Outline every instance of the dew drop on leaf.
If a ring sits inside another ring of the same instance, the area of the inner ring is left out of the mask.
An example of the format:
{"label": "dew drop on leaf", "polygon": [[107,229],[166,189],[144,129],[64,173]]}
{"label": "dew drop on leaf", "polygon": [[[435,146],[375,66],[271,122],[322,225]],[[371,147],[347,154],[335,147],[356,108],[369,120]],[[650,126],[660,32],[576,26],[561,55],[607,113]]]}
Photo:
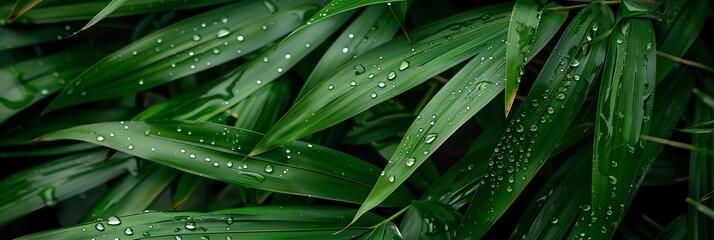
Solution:
{"label": "dew drop on leaf", "polygon": [[186,229],[190,230],[194,230],[196,229],[196,225],[195,222],[186,222],[188,223],[184,223],[186,224],[184,225]]}
{"label": "dew drop on leaf", "polygon": [[410,167],[414,165],[416,161],[416,158],[412,157],[411,157],[407,159],[406,164],[406,165]]}
{"label": "dew drop on leaf", "polygon": [[96,138],[97,141],[101,142],[105,140],[105,139],[102,135],[98,135]]}
{"label": "dew drop on leaf", "polygon": [[429,133],[431,134],[427,134],[425,138],[425,143],[430,144],[433,142],[434,142],[438,135],[437,133]]}
{"label": "dew drop on leaf", "polygon": [[395,180],[395,176],[389,176],[388,179],[389,182],[394,182]]}
{"label": "dew drop on leaf", "polygon": [[95,229],[99,231],[104,231],[105,228],[103,224],[102,223],[98,223],[95,225]]}
{"label": "dew drop on leaf", "polygon": [[273,168],[272,165],[266,165],[265,169],[264,169],[266,173],[271,173],[273,172]]}
{"label": "dew drop on leaf", "polygon": [[405,61],[401,62],[398,69],[400,70],[398,71],[403,71],[407,69],[409,67],[410,63],[408,61]]}
{"label": "dew drop on leaf", "polygon": [[128,235],[132,235],[133,233],[133,229],[129,227],[127,227],[124,231],[125,234]]}
{"label": "dew drop on leaf", "polygon": [[108,225],[115,226],[121,224],[121,220],[116,216],[110,216],[109,218],[108,216],[107,223]]}

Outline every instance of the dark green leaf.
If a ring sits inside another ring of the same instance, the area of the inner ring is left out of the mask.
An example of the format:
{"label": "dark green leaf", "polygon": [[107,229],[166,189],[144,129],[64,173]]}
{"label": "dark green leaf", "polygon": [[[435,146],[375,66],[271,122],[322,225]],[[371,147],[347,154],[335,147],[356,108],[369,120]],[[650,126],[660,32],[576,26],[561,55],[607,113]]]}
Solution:
{"label": "dark green leaf", "polygon": [[684,239],[687,235],[687,224],[685,215],[680,215],[670,222],[670,224],[657,236],[656,240],[679,240]]}
{"label": "dark green leaf", "polygon": [[5,25],[5,23],[10,23],[35,6],[43,0],[16,0],[16,2],[9,14],[5,20],[1,25]]}
{"label": "dark green leaf", "polygon": [[420,239],[424,240],[435,239],[453,239],[455,232],[456,226],[461,220],[461,214],[456,210],[450,206],[440,202],[434,201],[414,201],[405,216],[400,228],[403,235],[404,239]]}
{"label": "dark green leaf", "polygon": [[709,133],[714,132],[714,120],[708,120],[712,118],[707,118],[709,119],[705,119],[701,120],[704,122],[695,123],[697,124],[684,128],[680,129],[678,129],[678,131],[692,133],[698,134],[701,133]]}
{"label": "dark green leaf", "polygon": [[111,14],[126,3],[129,1],[127,0],[112,0],[100,11],[85,25],[79,30],[74,34],[86,30]]}
{"label": "dark green leaf", "polygon": [[[709,154],[692,151],[689,162],[689,186],[688,197],[696,199],[700,199],[714,190],[714,177],[712,173],[714,170],[714,157]],[[690,239],[714,239],[714,232],[710,231],[714,228],[714,220],[707,216],[698,213],[697,205],[691,205],[687,211],[687,233]],[[714,117],[714,110],[701,101],[695,101],[693,115],[694,127],[700,126],[703,127],[708,125]],[[711,134],[697,134],[692,136],[692,146],[699,147],[710,149],[714,146],[714,139]],[[711,200],[706,202],[709,207],[713,207]]]}
{"label": "dark green leaf", "polygon": [[357,239],[362,240],[402,240],[403,238],[399,230],[395,224],[391,222],[388,222],[380,225],[370,232]]}
{"label": "dark green leaf", "polygon": [[[660,28],[660,35],[657,40],[657,50],[672,55],[680,57],[686,53],[690,46],[696,39],[703,27],[709,7],[709,1],[691,0],[686,1],[670,1],[672,6],[670,8],[664,22],[666,25],[664,29]],[[672,69],[676,67],[677,63],[657,55],[657,63],[656,74],[658,83],[664,79]]]}

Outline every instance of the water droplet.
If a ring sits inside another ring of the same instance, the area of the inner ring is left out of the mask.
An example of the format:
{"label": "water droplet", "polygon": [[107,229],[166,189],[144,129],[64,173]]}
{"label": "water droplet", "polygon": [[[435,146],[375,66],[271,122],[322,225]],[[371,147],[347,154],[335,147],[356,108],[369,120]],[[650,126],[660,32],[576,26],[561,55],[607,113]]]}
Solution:
{"label": "water droplet", "polygon": [[520,133],[521,132],[525,131],[524,130],[524,127],[523,126],[519,124],[520,125],[516,126],[515,130]]}
{"label": "water droplet", "polygon": [[553,218],[550,219],[550,223],[553,224],[557,224],[558,222],[558,218],[553,217]]}
{"label": "water droplet", "polygon": [[350,33],[349,35],[348,33],[348,38],[353,39],[354,38],[354,34]]}
{"label": "water droplet", "polygon": [[614,176],[609,176],[608,179],[609,177],[609,182],[614,185],[615,184],[617,184],[617,178]]}
{"label": "water droplet", "polygon": [[144,131],[144,135],[147,136],[149,136],[151,133],[151,129],[149,129],[151,128],[147,129]]}
{"label": "water droplet", "polygon": [[219,167],[220,164],[217,162],[213,162],[213,166],[215,167]]}
{"label": "water droplet", "polygon": [[611,161],[611,162],[610,166],[614,168],[618,166],[618,163],[615,161]]}
{"label": "water droplet", "polygon": [[352,80],[350,83],[351,86],[356,86],[356,81]]}
{"label": "water droplet", "polygon": [[388,81],[389,80],[392,80],[396,78],[396,72],[394,71],[390,71],[387,76]]}
{"label": "water droplet", "polygon": [[277,11],[277,7],[269,0],[264,0],[263,3],[266,8],[270,14],[278,12]]}
{"label": "water droplet", "polygon": [[121,220],[116,216],[110,216],[109,218],[108,216],[107,223],[108,225],[115,226],[121,224]]}
{"label": "water droplet", "polygon": [[342,49],[342,53],[343,53],[345,54],[349,52],[349,48],[347,47],[345,47]]}
{"label": "water droplet", "polygon": [[224,37],[230,34],[230,31],[229,30],[224,28],[225,29],[220,29],[217,33],[217,37],[220,38]]}
{"label": "water droplet", "polygon": [[129,227],[127,227],[124,231],[125,234],[128,235],[132,235],[133,233],[133,229]]}
{"label": "water droplet", "polygon": [[101,142],[105,140],[105,139],[102,135],[98,135],[96,138],[97,141]]}
{"label": "water droplet", "polygon": [[491,14],[487,13],[486,13],[482,15],[481,18],[482,20],[487,21],[489,18],[490,20]]}
{"label": "water droplet", "polygon": [[565,94],[563,93],[558,93],[555,97],[556,99],[561,100],[565,99]]}
{"label": "water droplet", "polygon": [[535,125],[531,125],[530,130],[533,131],[537,131],[537,128],[539,128]]}
{"label": "water droplet", "polygon": [[220,52],[220,50],[216,48],[215,48],[211,50],[213,51],[212,52],[215,54],[219,54]]}
{"label": "water droplet", "polygon": [[334,89],[334,85],[330,84],[328,87],[328,90],[330,90]]}
{"label": "water droplet", "polygon": [[268,26],[266,25],[262,25],[261,28],[263,30],[267,30],[268,28]]}
{"label": "water droplet", "polygon": [[382,81],[381,80],[378,84],[378,87],[383,88],[386,86],[386,83]]}
{"label": "water droplet", "polygon": [[42,199],[45,206],[50,207],[55,206],[58,202],[58,200],[55,195],[55,188],[54,186],[50,186],[46,188],[39,192],[39,194]]}
{"label": "water droplet", "polygon": [[403,61],[399,66],[399,71],[403,71],[405,70],[409,67],[410,63],[407,61]]}
{"label": "water droplet", "polygon": [[395,180],[395,176],[389,176],[388,179],[389,182],[394,182]]}
{"label": "water droplet", "polygon": [[272,165],[266,165],[265,169],[264,169],[266,173],[271,173],[273,172],[273,168]]}
{"label": "water droplet", "polygon": [[411,157],[407,159],[406,164],[406,165],[410,167],[414,165],[416,161],[417,160],[413,157]]}
{"label": "water droplet", "polygon": [[425,138],[425,143],[428,144],[432,144],[430,143],[434,142],[438,135],[437,133],[429,133],[431,134],[427,134]]}
{"label": "water droplet", "polygon": [[365,72],[366,70],[364,66],[360,64],[359,64],[355,66],[354,67],[355,75],[359,75]]}
{"label": "water droplet", "polygon": [[199,41],[201,38],[201,36],[197,34],[196,34],[192,36],[192,40],[195,41]]}
{"label": "water droplet", "polygon": [[163,40],[160,38],[156,40],[156,43],[162,43]]}
{"label": "water droplet", "polygon": [[261,80],[257,80],[256,83],[257,84],[259,85],[263,82]]}
{"label": "water droplet", "polygon": [[196,228],[196,226],[195,222],[186,222],[184,226],[185,226],[186,229],[191,230],[195,230]]}
{"label": "water droplet", "polygon": [[554,112],[554,108],[553,107],[549,107],[548,106],[547,111],[549,114],[553,114]]}
{"label": "water droplet", "polygon": [[144,80],[142,79],[141,78],[138,82],[139,85],[143,85],[144,84]]}
{"label": "water droplet", "polygon": [[135,147],[131,144],[130,144],[127,146],[128,150],[133,150],[134,148]]}
{"label": "water droplet", "polygon": [[181,132],[182,130],[182,128],[181,127],[177,127],[176,131],[177,129],[177,132]]}
{"label": "water droplet", "polygon": [[290,59],[291,58],[291,54],[287,53],[289,54],[285,54],[285,59]]}
{"label": "water droplet", "polygon": [[372,92],[370,96],[372,97],[370,98],[374,98],[373,99],[377,97],[377,93],[376,92]]}
{"label": "water droplet", "polygon": [[99,231],[104,231],[105,228],[103,224],[102,223],[98,223],[95,225],[95,229]]}
{"label": "water droplet", "polygon": [[648,43],[646,46],[646,51],[648,51],[652,49],[653,43]]}
{"label": "water droplet", "polygon": [[624,42],[620,39],[618,39],[616,40],[617,44],[621,44]]}
{"label": "water droplet", "polygon": [[591,208],[591,206],[587,204],[583,206],[582,209],[584,211],[589,211]]}
{"label": "water droplet", "polygon": [[507,186],[506,189],[507,192],[512,192],[513,190],[511,186]]}
{"label": "water droplet", "polygon": [[244,41],[244,36],[242,35],[238,35],[236,38],[236,40],[240,42]]}

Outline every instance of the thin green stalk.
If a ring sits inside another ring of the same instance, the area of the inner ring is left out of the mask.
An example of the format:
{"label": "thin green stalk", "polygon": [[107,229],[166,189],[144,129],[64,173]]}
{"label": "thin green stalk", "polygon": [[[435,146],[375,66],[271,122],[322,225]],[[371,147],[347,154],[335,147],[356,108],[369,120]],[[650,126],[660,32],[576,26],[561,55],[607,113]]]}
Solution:
{"label": "thin green stalk", "polygon": [[657,55],[676,62],[682,64],[698,68],[714,73],[714,67],[710,66],[700,63],[686,59],[681,58],[661,51],[657,51]]}
{"label": "thin green stalk", "polygon": [[[566,10],[582,8],[588,5],[589,4],[581,4],[579,5],[565,6],[561,6],[546,8],[543,10]],[[604,5],[618,4],[622,1],[618,0],[613,0],[611,1],[602,1],[600,2]]]}

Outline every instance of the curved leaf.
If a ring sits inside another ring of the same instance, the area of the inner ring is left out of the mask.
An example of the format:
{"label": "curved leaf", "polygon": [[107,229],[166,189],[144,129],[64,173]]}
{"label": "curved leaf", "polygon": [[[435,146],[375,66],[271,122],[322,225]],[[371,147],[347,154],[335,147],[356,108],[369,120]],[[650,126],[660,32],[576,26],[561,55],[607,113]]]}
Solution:
{"label": "curved leaf", "polygon": [[212,10],[174,24],[140,39],[106,57],[72,81],[58,97],[47,107],[46,111],[78,104],[117,97],[147,89],[221,64],[249,53],[275,40],[302,22],[302,16],[307,12],[318,9],[317,0],[283,1],[270,2],[275,6],[266,10],[263,1],[251,0]]}
{"label": "curved leaf", "polygon": [[43,0],[17,0],[9,14],[5,20],[2,25],[13,22],[15,19],[19,17],[32,8],[42,1]]}
{"label": "curved leaf", "polygon": [[[691,152],[689,164],[689,187],[687,196],[696,199],[701,199],[714,190],[714,176],[711,174],[714,169],[713,157],[709,154],[695,152]],[[710,239],[714,238],[714,232],[711,231],[714,226],[714,220],[710,217],[697,212],[696,206],[690,206],[687,210],[687,230],[689,239]],[[694,103],[693,120],[696,126],[698,126],[709,123],[708,121],[714,118],[714,111],[702,101],[697,101]],[[714,140],[710,134],[698,134],[692,136],[692,146],[699,147],[710,149],[714,143]],[[711,201],[707,205],[712,206]]]}
{"label": "curved leaf", "polygon": [[640,166],[641,156],[647,142],[640,139],[640,135],[648,135],[652,116],[656,68],[655,39],[653,28],[649,20],[643,19],[625,19],[614,30],[610,38],[608,55],[603,74],[602,84],[600,89],[594,148],[592,175],[592,195],[593,215],[592,237],[598,239],[611,238],[625,211],[624,207],[628,201],[631,183],[635,181],[636,173]]}
{"label": "curved leaf", "polygon": [[363,111],[368,108],[410,89],[435,75],[476,54],[478,49],[485,48],[494,42],[501,41],[496,37],[504,31],[508,12],[508,5],[496,5],[472,10],[434,23],[414,31],[409,35],[416,40],[413,45],[403,37],[392,40],[357,57],[341,67],[297,102],[269,132],[250,154],[252,156],[299,138],[306,136],[336,124]]}
{"label": "curved leaf", "polygon": [[517,0],[514,4],[508,29],[506,45],[506,60],[505,103],[505,114],[507,117],[515,99],[518,87],[524,66],[529,59],[533,57],[531,50],[540,21],[543,10],[547,0]]}
{"label": "curved leaf", "polygon": [[591,4],[581,10],[565,31],[535,82],[528,95],[511,120],[505,132],[491,157],[481,185],[475,194],[457,236],[460,239],[479,239],[507,209],[530,181],[554,149],[557,142],[552,139],[560,139],[567,129],[560,126],[569,124],[584,102],[593,80],[599,71],[605,56],[605,43],[584,44],[589,36],[594,36],[604,29],[609,29],[613,23],[613,16],[608,6],[599,4]]}
{"label": "curved leaf", "polygon": [[[384,175],[378,180],[372,191],[361,207],[359,212],[364,212],[376,206],[413,173],[415,169],[455,132],[460,127],[500,93],[503,89],[503,68],[506,63],[505,56],[506,47],[503,43],[506,36],[505,32],[501,32],[496,38],[497,40],[491,43],[483,50],[477,50],[476,56],[444,86],[416,118],[405,135],[396,151],[383,171]],[[566,15],[549,10],[544,16],[544,28],[539,30],[536,37],[538,43],[527,57],[532,58],[557,31],[559,26],[565,21]]]}
{"label": "curved leaf", "polygon": [[403,238],[399,230],[395,224],[391,222],[384,223],[386,224],[381,224],[375,229],[359,238],[357,240],[402,240]]}
{"label": "curved leaf", "polygon": [[100,11],[85,25],[79,30],[73,34],[75,34],[85,30],[94,25],[111,14],[119,8],[128,2],[128,0],[112,0]]}
{"label": "curved leaf", "polygon": [[106,153],[104,149],[95,151],[79,153],[55,160],[20,172],[0,180],[0,186],[3,190],[0,194],[0,225],[4,225],[19,217],[44,207],[51,207],[63,200],[102,184],[127,171],[136,171],[136,162],[130,156],[118,155],[106,161],[102,160]]}
{"label": "curved leaf", "polygon": [[387,6],[381,4],[367,7],[340,35],[325,53],[315,67],[303,86],[297,98],[300,99],[322,81],[326,78],[336,69],[362,53],[382,44],[393,37],[400,26]]}
{"label": "curved leaf", "polygon": [[455,209],[448,205],[434,201],[414,201],[405,216],[400,228],[404,239],[419,239],[423,240],[436,239],[453,239],[455,232],[456,226],[461,220],[461,214]]}
{"label": "curved leaf", "polygon": [[217,211],[208,213],[194,212],[149,212],[117,217],[113,216],[108,218],[60,229],[46,231],[21,237],[19,240],[44,239],[110,239],[121,238],[198,239],[239,239],[244,240],[277,239],[352,239],[369,231],[373,226],[380,222],[381,218],[375,215],[371,215],[339,234],[332,234],[345,225],[347,218],[355,212],[349,209],[330,207],[322,207],[268,206],[266,207],[250,207]]}
{"label": "curved leaf", "polygon": [[[338,151],[302,142],[294,142],[257,157],[246,158],[247,149],[251,149],[263,135],[251,131],[219,125],[186,121],[160,121],[158,122],[133,122],[105,123],[85,125],[63,130],[46,136],[43,140],[74,139],[102,145],[190,173],[238,185],[277,192],[348,202],[360,202],[367,194],[379,170],[371,164]],[[385,206],[405,206],[410,197],[406,189],[402,189],[385,203]]]}
{"label": "curved leaf", "polygon": [[[686,1],[672,1],[672,9],[668,10],[668,14],[665,18],[665,29],[660,29],[662,34],[657,38],[657,50],[679,57],[683,56],[696,39],[703,27],[705,22],[709,7],[709,1],[690,0]],[[668,75],[671,70],[677,66],[677,63],[668,59],[658,55],[656,73],[657,83],[663,80]]]}

